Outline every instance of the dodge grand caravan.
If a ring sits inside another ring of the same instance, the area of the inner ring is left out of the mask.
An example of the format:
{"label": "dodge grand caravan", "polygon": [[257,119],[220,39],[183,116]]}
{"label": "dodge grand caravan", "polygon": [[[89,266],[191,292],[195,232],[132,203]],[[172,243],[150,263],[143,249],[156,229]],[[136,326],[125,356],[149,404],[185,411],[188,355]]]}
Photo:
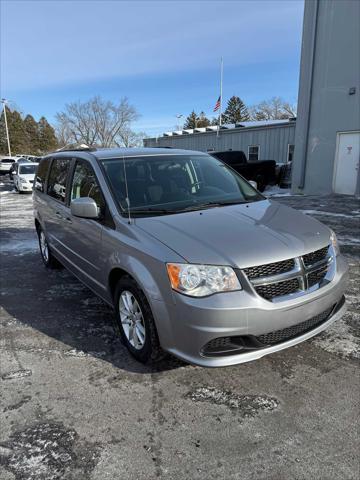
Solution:
{"label": "dodge grand caravan", "polygon": [[156,361],[168,352],[190,363],[212,367],[231,365],[252,360],[299,343],[319,333],[342,316],[345,310],[344,293],[349,268],[340,252],[335,233],[319,222],[297,211],[267,199],[237,173],[219,160],[200,152],[163,149],[119,149],[115,150],[73,151],[57,153],[43,158],[38,166],[33,193],[35,222],[43,263],[50,269],[62,264],[106,302],[114,307],[117,327],[124,343],[132,355],[142,362]]}

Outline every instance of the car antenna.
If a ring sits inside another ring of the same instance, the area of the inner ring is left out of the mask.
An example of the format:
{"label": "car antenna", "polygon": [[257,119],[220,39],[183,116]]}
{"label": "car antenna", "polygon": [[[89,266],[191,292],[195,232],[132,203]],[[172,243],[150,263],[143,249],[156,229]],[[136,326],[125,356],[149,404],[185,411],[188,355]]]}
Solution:
{"label": "car antenna", "polygon": [[130,226],[131,222],[130,203],[129,195],[127,178],[126,163],[124,155],[123,156],[123,163],[124,175],[125,185],[126,197],[126,201],[128,208],[128,223]]}

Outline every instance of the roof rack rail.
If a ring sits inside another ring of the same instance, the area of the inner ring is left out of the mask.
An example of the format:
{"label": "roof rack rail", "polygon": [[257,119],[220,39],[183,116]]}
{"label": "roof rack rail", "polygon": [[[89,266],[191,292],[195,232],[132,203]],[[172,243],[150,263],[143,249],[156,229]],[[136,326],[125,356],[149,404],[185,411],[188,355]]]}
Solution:
{"label": "roof rack rail", "polygon": [[91,147],[85,144],[68,144],[63,147],[59,149],[56,150],[56,152],[76,151],[95,151],[98,149],[95,147]]}

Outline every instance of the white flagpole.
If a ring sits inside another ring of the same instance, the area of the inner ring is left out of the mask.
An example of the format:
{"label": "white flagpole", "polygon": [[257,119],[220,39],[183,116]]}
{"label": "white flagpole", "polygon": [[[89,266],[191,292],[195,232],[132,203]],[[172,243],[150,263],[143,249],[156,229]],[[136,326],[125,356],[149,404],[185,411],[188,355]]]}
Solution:
{"label": "white flagpole", "polygon": [[220,71],[220,101],[219,118],[217,134],[217,136],[219,136],[220,126],[221,128],[222,116],[222,108],[223,94],[222,89],[223,91],[223,59],[221,56]]}
{"label": "white flagpole", "polygon": [[223,92],[223,59],[221,56],[220,74],[220,105],[219,124],[221,128],[222,116],[222,110]]}

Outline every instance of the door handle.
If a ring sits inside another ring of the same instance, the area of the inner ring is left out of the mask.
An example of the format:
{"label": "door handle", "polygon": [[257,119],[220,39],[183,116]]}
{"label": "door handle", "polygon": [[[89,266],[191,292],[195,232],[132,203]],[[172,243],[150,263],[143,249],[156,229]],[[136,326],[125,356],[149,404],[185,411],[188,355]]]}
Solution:
{"label": "door handle", "polygon": [[59,213],[61,212],[56,212],[56,216],[60,219],[62,219],[63,218],[61,214]]}
{"label": "door handle", "polygon": [[72,221],[70,217],[66,217],[65,219],[68,223],[72,224]]}

